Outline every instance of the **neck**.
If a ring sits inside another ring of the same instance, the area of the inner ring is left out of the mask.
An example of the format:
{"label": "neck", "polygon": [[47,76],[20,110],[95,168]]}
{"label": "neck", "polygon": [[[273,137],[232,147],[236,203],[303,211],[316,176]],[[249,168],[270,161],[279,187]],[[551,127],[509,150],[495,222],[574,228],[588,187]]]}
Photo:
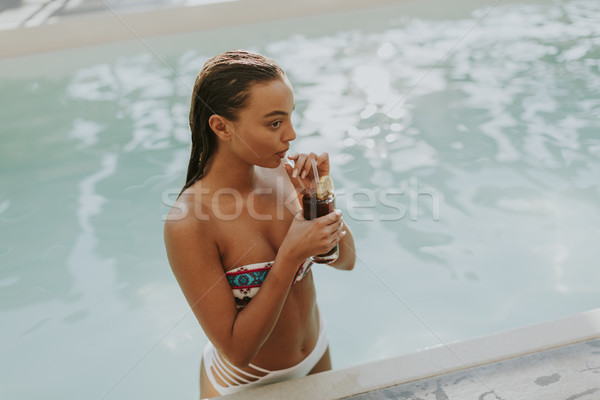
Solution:
{"label": "neck", "polygon": [[245,192],[250,191],[254,188],[255,180],[255,172],[254,165],[246,163],[235,156],[228,151],[225,146],[218,146],[208,166],[209,170],[206,177],[216,186],[234,189],[240,192]]}

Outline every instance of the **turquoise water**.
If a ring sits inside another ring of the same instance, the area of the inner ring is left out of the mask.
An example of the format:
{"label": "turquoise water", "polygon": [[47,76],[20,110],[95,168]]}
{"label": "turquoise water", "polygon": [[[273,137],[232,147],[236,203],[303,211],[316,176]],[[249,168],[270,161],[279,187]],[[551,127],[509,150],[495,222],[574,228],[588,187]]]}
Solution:
{"label": "turquoise water", "polygon": [[336,369],[598,308],[600,301],[597,239],[600,232],[600,4],[594,0],[502,5],[435,13],[410,4],[373,11],[276,22],[255,27],[238,27],[74,50],[0,62],[1,133],[0,162],[0,334],[0,397],[4,399],[62,398],[197,398],[197,375],[201,350],[206,339],[188,308],[166,262],[162,240],[163,217],[184,179],[188,153],[187,110],[194,76],[208,56],[235,46],[249,48],[273,56],[287,71],[296,93],[296,151],[329,151],[340,205],[355,235],[358,254],[356,269],[349,274],[320,267],[314,270],[320,306],[325,315]]}

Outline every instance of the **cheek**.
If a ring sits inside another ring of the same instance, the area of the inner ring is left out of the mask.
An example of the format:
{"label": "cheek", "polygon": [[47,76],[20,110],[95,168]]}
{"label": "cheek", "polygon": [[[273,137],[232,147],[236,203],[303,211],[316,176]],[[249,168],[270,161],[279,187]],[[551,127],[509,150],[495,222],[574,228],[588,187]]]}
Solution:
{"label": "cheek", "polygon": [[253,149],[255,152],[253,155],[254,163],[259,166],[269,168],[277,167],[281,162],[280,158],[274,153],[282,147],[278,141],[278,136],[272,132],[263,132],[261,135],[257,135],[253,143]]}
{"label": "cheek", "polygon": [[258,148],[257,151],[259,153],[267,153],[272,152],[274,146],[276,146],[276,137],[273,133],[266,130],[262,130],[260,131],[256,131],[252,136],[252,140]]}
{"label": "cheek", "polygon": [[266,132],[256,130],[252,132],[244,132],[247,134],[241,134],[238,138],[238,148],[250,158],[261,159],[269,156],[273,154],[277,145],[276,140],[276,135],[268,134],[271,132]]}

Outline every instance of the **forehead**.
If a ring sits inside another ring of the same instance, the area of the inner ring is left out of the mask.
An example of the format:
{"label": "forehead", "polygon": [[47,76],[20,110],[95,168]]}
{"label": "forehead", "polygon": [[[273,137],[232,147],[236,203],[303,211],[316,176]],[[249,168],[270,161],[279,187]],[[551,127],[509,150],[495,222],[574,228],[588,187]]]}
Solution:
{"label": "forehead", "polygon": [[266,82],[255,83],[250,88],[248,99],[247,109],[257,112],[262,111],[268,112],[276,110],[289,112],[293,109],[294,103],[293,90],[291,85],[286,78],[282,78]]}

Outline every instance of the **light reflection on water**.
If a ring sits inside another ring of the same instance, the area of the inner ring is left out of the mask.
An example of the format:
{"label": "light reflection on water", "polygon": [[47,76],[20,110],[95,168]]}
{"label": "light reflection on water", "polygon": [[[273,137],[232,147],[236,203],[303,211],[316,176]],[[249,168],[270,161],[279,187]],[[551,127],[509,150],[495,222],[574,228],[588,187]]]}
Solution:
{"label": "light reflection on water", "polygon": [[[483,9],[462,20],[388,17],[391,22],[368,29],[349,28],[318,36],[296,34],[269,41],[255,48],[281,62],[296,90],[296,151],[329,151],[339,202],[356,237],[359,260],[355,272],[343,273],[322,268],[314,269],[320,305],[326,316],[335,367],[348,366],[452,341],[546,320],[596,307],[599,303],[596,237],[600,232],[600,195],[600,14],[597,2],[589,0],[540,5],[499,6],[471,31]],[[0,206],[0,280],[5,358],[15,362],[0,366],[2,385],[17,394],[32,374],[39,378],[37,388],[28,388],[30,395],[58,396],[69,386],[73,393],[101,396],[119,383],[107,397],[191,397],[195,395],[198,360],[205,338],[186,305],[168,267],[162,243],[162,218],[170,201],[183,182],[188,154],[187,112],[194,76],[212,51],[198,49],[197,41],[170,55],[166,66],[145,50],[85,67],[63,78],[45,78],[43,74],[29,80],[0,82],[4,107],[0,114],[8,129],[2,131]],[[171,374],[179,378],[159,389],[147,381]]]}

